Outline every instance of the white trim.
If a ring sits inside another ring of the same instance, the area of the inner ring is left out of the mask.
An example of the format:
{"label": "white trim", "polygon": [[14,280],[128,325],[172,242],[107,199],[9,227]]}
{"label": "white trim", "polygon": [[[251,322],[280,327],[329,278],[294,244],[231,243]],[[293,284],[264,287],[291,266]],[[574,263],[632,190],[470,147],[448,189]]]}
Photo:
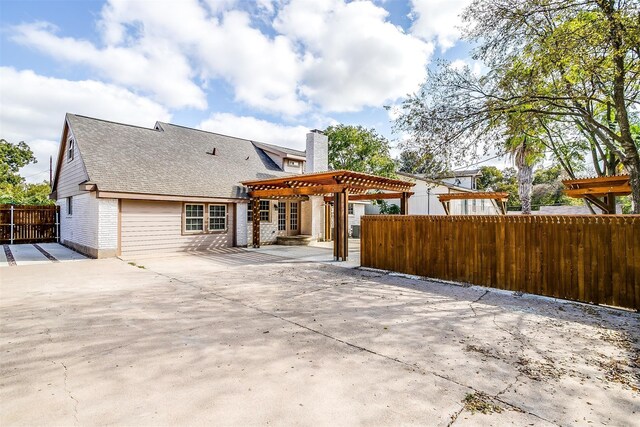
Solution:
{"label": "white trim", "polygon": [[[207,205],[207,228],[209,232],[219,232],[228,230],[228,209],[226,204],[221,204],[213,203]],[[220,229],[211,229],[211,218],[224,218],[224,228]],[[211,216],[211,206],[219,206],[224,208],[224,214],[222,217],[218,216]]]}
{"label": "white trim", "polygon": [[[183,229],[183,233],[188,234],[197,234],[204,233],[205,231],[206,208],[206,204],[200,203],[184,203],[183,207],[184,217]],[[187,206],[202,206],[202,217],[196,217],[192,216],[187,218]],[[187,219],[202,219],[202,229],[196,230],[187,230]]]}

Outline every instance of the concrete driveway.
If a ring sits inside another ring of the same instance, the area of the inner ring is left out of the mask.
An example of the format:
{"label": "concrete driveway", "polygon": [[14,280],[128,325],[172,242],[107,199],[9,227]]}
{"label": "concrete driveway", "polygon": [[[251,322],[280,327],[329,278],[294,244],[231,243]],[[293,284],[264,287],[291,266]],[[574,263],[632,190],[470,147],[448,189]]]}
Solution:
{"label": "concrete driveway", "polygon": [[39,243],[37,244],[15,244],[11,245],[7,244],[1,245],[0,252],[0,267],[10,267],[20,265],[47,264],[54,262],[65,262],[83,260],[87,259],[85,256],[66,247],[57,243]]}
{"label": "concrete driveway", "polygon": [[0,425],[505,425],[637,425],[640,404],[639,349],[640,320],[636,314],[473,287],[461,287],[289,259],[257,251],[230,250],[225,253],[159,257],[127,262],[113,259],[0,268],[0,406]]}

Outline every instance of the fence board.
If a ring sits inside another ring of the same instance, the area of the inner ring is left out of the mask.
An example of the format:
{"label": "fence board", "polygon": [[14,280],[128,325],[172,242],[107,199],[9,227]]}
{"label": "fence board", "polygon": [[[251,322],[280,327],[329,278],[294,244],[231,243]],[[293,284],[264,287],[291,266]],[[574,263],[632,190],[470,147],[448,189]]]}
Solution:
{"label": "fence board", "polygon": [[11,243],[13,230],[13,243],[27,243],[52,242],[57,240],[58,227],[57,220],[59,212],[58,206],[13,206],[13,223],[11,219],[11,212],[12,210],[10,205],[0,205],[0,244],[4,244]]}
{"label": "fence board", "polygon": [[611,305],[640,310],[640,215],[573,216],[422,216],[375,215],[362,217],[361,256],[362,266],[449,280],[586,302]]}

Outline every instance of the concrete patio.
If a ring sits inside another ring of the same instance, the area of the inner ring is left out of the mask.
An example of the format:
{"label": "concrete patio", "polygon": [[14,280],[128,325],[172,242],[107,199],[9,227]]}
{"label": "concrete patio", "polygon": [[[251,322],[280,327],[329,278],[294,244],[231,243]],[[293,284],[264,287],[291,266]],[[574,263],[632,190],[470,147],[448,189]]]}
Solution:
{"label": "concrete patio", "polygon": [[0,269],[0,379],[0,425],[339,425],[637,425],[640,403],[639,351],[640,323],[639,314],[474,287],[464,287],[411,279],[376,272],[340,268],[303,258],[326,257],[326,249],[312,248],[296,259],[283,257],[282,248],[266,247],[256,250],[231,249],[227,251],[121,261],[113,259],[31,265]]}

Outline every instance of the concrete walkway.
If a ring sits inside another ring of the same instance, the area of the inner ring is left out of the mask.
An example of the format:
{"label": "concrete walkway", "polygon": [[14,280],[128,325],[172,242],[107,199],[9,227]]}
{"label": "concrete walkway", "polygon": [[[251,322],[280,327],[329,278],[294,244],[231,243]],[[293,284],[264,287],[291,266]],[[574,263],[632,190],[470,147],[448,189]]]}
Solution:
{"label": "concrete walkway", "polygon": [[230,251],[124,261],[113,259],[17,266],[0,270],[0,425],[109,425],[148,426],[229,425],[370,426],[581,425],[637,426],[640,415],[640,318],[638,314],[477,287],[461,287],[292,259],[269,253],[236,249]]}
{"label": "concrete walkway", "polygon": [[58,243],[40,243],[38,244],[25,244],[3,245],[0,251],[0,267],[23,266],[37,264],[46,264],[56,262],[65,262],[83,260],[88,258]]}
{"label": "concrete walkway", "polygon": [[346,268],[355,268],[360,266],[360,239],[349,239],[349,255],[347,261],[335,261],[333,255],[333,242],[313,242],[308,246],[294,246],[272,245],[266,245],[256,249],[252,248],[247,248],[247,250],[256,252],[293,259],[303,262],[314,262]]}

